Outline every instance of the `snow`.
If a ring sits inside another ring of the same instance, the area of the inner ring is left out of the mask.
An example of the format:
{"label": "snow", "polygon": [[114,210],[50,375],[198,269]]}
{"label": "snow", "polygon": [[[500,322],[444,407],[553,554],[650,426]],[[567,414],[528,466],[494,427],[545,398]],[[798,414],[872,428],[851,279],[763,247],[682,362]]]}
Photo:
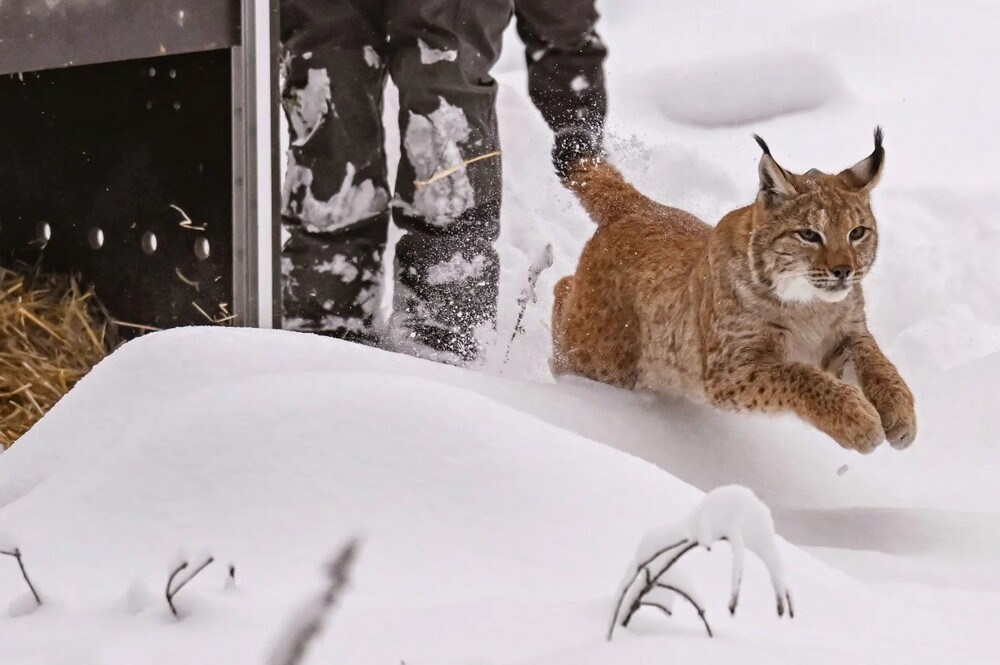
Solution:
{"label": "snow", "polygon": [[829,59],[807,52],[780,52],[748,53],[666,66],[656,72],[657,90],[651,97],[667,118],[679,124],[708,128],[743,125],[765,121],[787,115],[812,111],[836,103],[843,94],[843,85],[838,72]]}
{"label": "snow", "polygon": [[381,66],[382,62],[380,57],[373,46],[367,45],[363,47],[363,56],[367,65],[373,68],[378,68]]}
{"label": "snow", "polygon": [[292,214],[289,208],[294,206],[298,208],[303,227],[308,231],[317,232],[328,232],[345,227],[384,211],[388,203],[388,193],[381,187],[375,186],[371,179],[366,179],[355,185],[356,168],[352,163],[348,163],[340,189],[327,200],[318,199],[312,190],[313,176],[311,169],[296,163],[289,152],[288,177],[285,182],[286,192],[304,191],[301,201],[297,201],[286,193],[286,214]]}
{"label": "snow", "polygon": [[38,604],[34,597],[29,591],[25,591],[10,602],[7,613],[10,618],[18,618],[26,616],[38,610]]}
{"label": "snow", "polygon": [[121,607],[124,612],[130,615],[138,615],[154,604],[158,600],[147,585],[140,580],[136,579],[128,586],[122,600]]}
{"label": "snow", "polygon": [[[350,588],[305,660],[318,663],[608,665],[619,663],[993,663],[1000,644],[994,625],[1000,605],[1000,444],[996,397],[1000,372],[997,228],[1000,135],[991,131],[1000,101],[990,82],[1000,49],[993,35],[1000,8],[988,2],[945,7],[894,0],[864,3],[622,1],[603,8],[602,35],[611,48],[609,146],[618,165],[644,192],[712,220],[754,198],[759,151],[749,134],[764,135],[785,168],[840,170],[869,153],[872,127],[886,127],[887,170],[872,199],[880,224],[880,257],[866,283],[869,325],[915,391],[922,432],[911,449],[854,455],[792,418],[719,413],[700,405],[627,393],[574,378],[554,383],[547,369],[552,285],[571,270],[593,226],[550,171],[551,135],[526,97],[522,55],[512,34],[498,68],[504,175],[500,340],[509,340],[528,270],[546,244],[553,247],[554,267],[542,273],[507,364],[499,348],[482,373],[465,371],[309,335],[241,330],[180,330],[143,338],[108,358],[0,461],[0,530],[15,536],[47,605],[25,616],[0,615],[0,663],[98,662],[102,664],[264,662],[303,600],[323,587],[323,563],[351,537],[363,540]],[[715,488],[736,483],[748,487],[770,508],[795,604],[795,621],[777,620],[767,569],[756,556],[745,557],[740,608],[730,619],[731,547],[719,545],[685,555],[684,579],[699,587],[715,637],[709,640],[695,613],[675,598],[670,619],[646,609],[606,643],[614,592],[645,533],[684,518]],[[164,602],[165,562],[181,546],[204,546],[219,558],[178,596],[184,615],[174,620]],[[15,560],[0,556],[0,608],[29,607]],[[390,90],[386,106],[390,164],[398,157],[395,98]],[[834,86],[812,86],[799,68],[804,62]],[[237,565],[239,585],[227,590],[225,561]],[[424,178],[456,161],[430,159]],[[695,118],[700,96],[714,100],[714,108]]]}
{"label": "snow", "polygon": [[327,70],[322,68],[308,70],[307,85],[301,89],[293,89],[289,91],[289,101],[285,103],[288,110],[289,121],[296,138],[293,144],[302,146],[308,141],[325,120],[328,114],[335,112],[331,100],[331,84]]}
{"label": "snow", "polygon": [[481,278],[486,267],[486,257],[478,254],[470,259],[465,259],[460,252],[456,252],[450,259],[431,266],[428,270],[427,282],[432,285],[439,285]]}
{"label": "snow", "polygon": [[422,39],[418,39],[418,45],[420,52],[421,64],[428,65],[443,61],[449,62],[453,62],[457,59],[458,53],[456,50],[443,49],[443,50],[434,49],[427,45]]}
{"label": "snow", "polygon": [[358,269],[343,255],[335,255],[331,261],[327,262],[322,262],[315,267],[315,271],[321,273],[329,273],[337,276],[345,283],[353,282],[358,277],[359,273]]}
{"label": "snow", "polygon": [[[890,591],[849,577],[786,544],[781,551],[795,584],[797,619],[776,622],[766,570],[748,557],[738,618],[730,621],[725,604],[731,585],[727,547],[691,555],[684,572],[699,585],[716,638],[708,640],[696,616],[680,607],[669,621],[642,613],[607,647],[604,639],[617,583],[643,534],[696,508],[704,494],[675,476],[598,441],[601,425],[633,423],[623,434],[648,442],[688,441],[688,459],[704,467],[739,453],[738,441],[719,450],[699,427],[725,430],[708,410],[689,420],[686,438],[668,427],[685,409],[587,383],[547,385],[461,370],[315,336],[276,331],[185,329],[140,338],[104,361],[0,462],[0,506],[9,532],[17,533],[34,581],[45,588],[52,604],[26,618],[0,620],[0,642],[14,664],[96,656],[108,663],[262,661],[304,598],[319,588],[318,571],[334,549],[359,534],[363,542],[350,591],[313,647],[312,662],[463,662],[612,663],[623,659],[649,662],[667,652],[718,663],[747,648],[803,661],[814,656],[816,639],[829,645],[816,663],[914,653],[912,633],[927,634],[914,662],[954,653],[974,663],[990,638],[989,597],[943,606],[900,600]],[[178,597],[181,619],[172,619],[161,594],[136,615],[122,607],[121,592],[136,579],[151,589],[164,588],[168,558],[180,544],[200,544],[241,570],[239,590],[225,591],[226,565],[209,565]],[[755,452],[772,466],[791,450],[809,448],[830,461],[839,454],[799,424],[734,418],[747,441],[778,433],[773,446]],[[0,566],[0,594],[21,594],[16,568]],[[822,462],[798,458],[804,477],[823,477]],[[763,471],[749,484],[767,488]],[[958,529],[983,532],[971,522]]]}
{"label": "snow", "polygon": [[553,265],[554,259],[552,244],[547,244],[538,251],[528,267],[528,277],[527,282],[518,299],[518,304],[523,307],[529,302],[538,302],[537,284],[541,274]]}
{"label": "snow", "polygon": [[412,205],[416,213],[424,217],[432,225],[446,227],[463,212],[475,205],[475,194],[465,169],[461,167],[453,173],[433,182],[429,182],[438,172],[463,163],[463,157],[458,145],[468,140],[471,131],[466,116],[460,108],[451,105],[442,98],[438,109],[427,116],[414,113],[409,114],[404,143],[409,160],[415,169],[417,182],[428,182],[417,186]]}
{"label": "snow", "polygon": [[586,90],[590,88],[590,83],[584,75],[580,74],[573,78],[571,82],[571,88],[574,92],[581,93]]}

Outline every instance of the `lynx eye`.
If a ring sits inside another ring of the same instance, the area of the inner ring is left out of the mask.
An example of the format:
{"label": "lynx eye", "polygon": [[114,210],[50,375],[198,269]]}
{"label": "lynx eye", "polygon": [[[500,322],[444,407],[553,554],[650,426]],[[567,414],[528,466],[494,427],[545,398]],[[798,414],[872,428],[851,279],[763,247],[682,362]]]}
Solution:
{"label": "lynx eye", "polygon": [[811,229],[802,229],[798,231],[798,234],[804,241],[817,244],[822,244],[822,236],[817,232]]}
{"label": "lynx eye", "polygon": [[863,239],[867,234],[867,229],[864,227],[854,227],[849,234],[849,239],[852,241],[857,241]]}

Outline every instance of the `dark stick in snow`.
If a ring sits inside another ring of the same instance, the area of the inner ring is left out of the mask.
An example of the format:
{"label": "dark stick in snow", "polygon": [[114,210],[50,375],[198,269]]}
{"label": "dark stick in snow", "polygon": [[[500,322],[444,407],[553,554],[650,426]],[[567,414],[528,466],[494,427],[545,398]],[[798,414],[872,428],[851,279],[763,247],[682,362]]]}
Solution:
{"label": "dark stick in snow", "polygon": [[661,583],[656,585],[659,587],[671,591],[686,600],[695,608],[705,627],[709,637],[714,637],[713,633],[705,615],[705,610],[686,592],[677,587]]}
{"label": "dark stick in snow", "polygon": [[[608,642],[612,639],[614,630],[619,618],[626,595],[640,573],[646,572],[646,584],[643,591],[638,595],[636,600],[623,622],[625,626],[637,608],[637,604],[645,593],[651,588],[655,580],[651,577],[647,567],[660,556],[671,550],[689,543],[688,539],[684,539],[661,549],[637,566],[635,573],[629,582],[623,589],[617,604],[607,636]],[[697,545],[691,544],[682,554]],[[667,566],[672,564],[677,557]]]}
{"label": "dark stick in snow", "polygon": [[649,607],[653,607],[662,611],[668,616],[672,616],[672,611],[665,606],[657,603],[646,601],[640,602],[640,606]]}
{"label": "dark stick in snow", "polygon": [[43,604],[42,599],[32,583],[28,575],[23,561],[23,557],[20,549],[16,548],[12,551],[4,551],[0,550],[0,554],[14,558],[17,562],[21,572],[22,576],[28,587],[38,606]]}
{"label": "dark stick in snow", "polygon": [[179,614],[173,602],[175,596],[196,576],[206,568],[214,561],[214,557],[209,557],[196,568],[186,577],[174,587],[174,582],[178,575],[189,567],[189,562],[185,561],[181,562],[171,573],[168,579],[165,591],[166,600],[171,611],[174,616],[178,618]]}
{"label": "dark stick in snow", "polygon": [[777,598],[777,612],[780,618],[784,615],[785,604],[787,603],[788,614],[790,619],[794,619],[794,610],[790,596],[790,592],[786,592],[785,596],[785,600],[784,604],[780,595]]}
{"label": "dark stick in snow", "polygon": [[[630,621],[635,612],[640,608],[644,596],[650,591],[657,586],[663,586],[658,584],[660,578],[681,558],[686,554],[697,547],[698,543],[690,542],[668,562],[656,575],[651,577],[648,568],[646,568],[646,582],[642,590],[638,595],[630,608],[623,625]],[[674,548],[671,547],[658,553],[657,555],[648,560],[644,567],[650,565],[659,555]]]}
{"label": "dark stick in snow", "polygon": [[343,547],[327,568],[328,585],[320,596],[303,607],[281,638],[269,660],[269,665],[299,665],[313,640],[319,635],[327,615],[337,603],[350,578],[350,573],[359,546],[356,540],[352,540]]}

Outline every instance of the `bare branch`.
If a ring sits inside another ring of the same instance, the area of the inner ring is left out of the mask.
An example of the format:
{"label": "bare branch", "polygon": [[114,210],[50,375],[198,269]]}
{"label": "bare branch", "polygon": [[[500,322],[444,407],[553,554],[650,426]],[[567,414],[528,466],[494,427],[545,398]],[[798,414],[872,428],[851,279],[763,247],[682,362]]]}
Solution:
{"label": "bare branch", "polygon": [[14,558],[17,562],[22,576],[38,606],[42,606],[43,604],[41,597],[32,583],[29,577],[25,567],[22,554],[19,548],[15,548],[12,552],[0,550],[0,554]]}
{"label": "bare branch", "polygon": [[172,601],[173,597],[172,588],[174,580],[179,573],[188,567],[188,562],[182,561],[171,573],[168,579],[165,590],[165,597],[169,607],[174,616],[179,616],[177,611]]}
{"label": "bare branch", "polygon": [[665,613],[668,616],[672,616],[672,611],[665,606],[658,603],[651,602],[647,601],[643,601],[639,606],[653,607],[658,609]]}
{"label": "bare branch", "polygon": [[171,611],[175,617],[180,616],[173,602],[175,596],[195,577],[206,568],[214,561],[214,557],[209,557],[196,568],[195,568],[175,586],[175,580],[181,572],[189,568],[189,562],[185,561],[181,562],[171,573],[168,579],[165,592],[166,600]]}
{"label": "bare branch", "polygon": [[786,591],[784,599],[779,595],[776,598],[778,616],[783,618],[786,604],[787,603],[788,614],[790,619],[794,619],[794,610],[790,596],[790,592]]}
{"label": "bare branch", "polygon": [[[651,587],[654,580],[650,577],[650,573],[647,567],[660,556],[671,550],[689,543],[688,539],[683,539],[658,551],[637,566],[636,570],[630,581],[624,586],[614,612],[607,636],[608,642],[612,639],[615,626],[618,624],[618,621],[626,595],[640,574],[646,572],[646,583],[642,592],[637,597],[637,602]],[[637,606],[634,602],[633,605],[622,624],[626,626]]]}
{"label": "bare branch", "polygon": [[660,583],[656,586],[669,590],[688,601],[696,610],[703,623],[710,638],[714,637],[713,633],[705,615],[705,610],[686,592],[675,586]]}
{"label": "bare branch", "polygon": [[[647,594],[656,586],[660,578],[682,557],[687,553],[699,545],[695,542],[690,542],[679,552],[671,558],[659,572],[651,578],[647,567],[647,582],[644,586],[643,590],[637,596],[626,617],[626,622],[630,620],[632,616],[639,608],[643,598]],[[647,565],[650,565],[654,561],[656,557],[652,557]]]}
{"label": "bare branch", "polygon": [[286,631],[269,659],[269,665],[300,665],[310,645],[322,630],[325,618],[337,603],[344,589],[349,582],[349,577],[359,546],[357,540],[351,540],[342,548],[334,559],[327,567],[328,584],[321,595],[303,609]]}

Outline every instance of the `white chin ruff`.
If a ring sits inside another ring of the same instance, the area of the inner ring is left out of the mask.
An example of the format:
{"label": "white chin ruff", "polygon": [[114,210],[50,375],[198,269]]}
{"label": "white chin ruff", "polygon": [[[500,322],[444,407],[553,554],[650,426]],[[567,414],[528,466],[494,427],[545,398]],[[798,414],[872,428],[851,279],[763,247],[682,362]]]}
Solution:
{"label": "white chin ruff", "polygon": [[804,276],[799,275],[795,276],[782,275],[775,280],[774,291],[778,298],[784,302],[793,303],[809,303],[817,301],[828,302],[839,302],[846,298],[851,288],[846,288],[835,291],[829,291],[817,288]]}

